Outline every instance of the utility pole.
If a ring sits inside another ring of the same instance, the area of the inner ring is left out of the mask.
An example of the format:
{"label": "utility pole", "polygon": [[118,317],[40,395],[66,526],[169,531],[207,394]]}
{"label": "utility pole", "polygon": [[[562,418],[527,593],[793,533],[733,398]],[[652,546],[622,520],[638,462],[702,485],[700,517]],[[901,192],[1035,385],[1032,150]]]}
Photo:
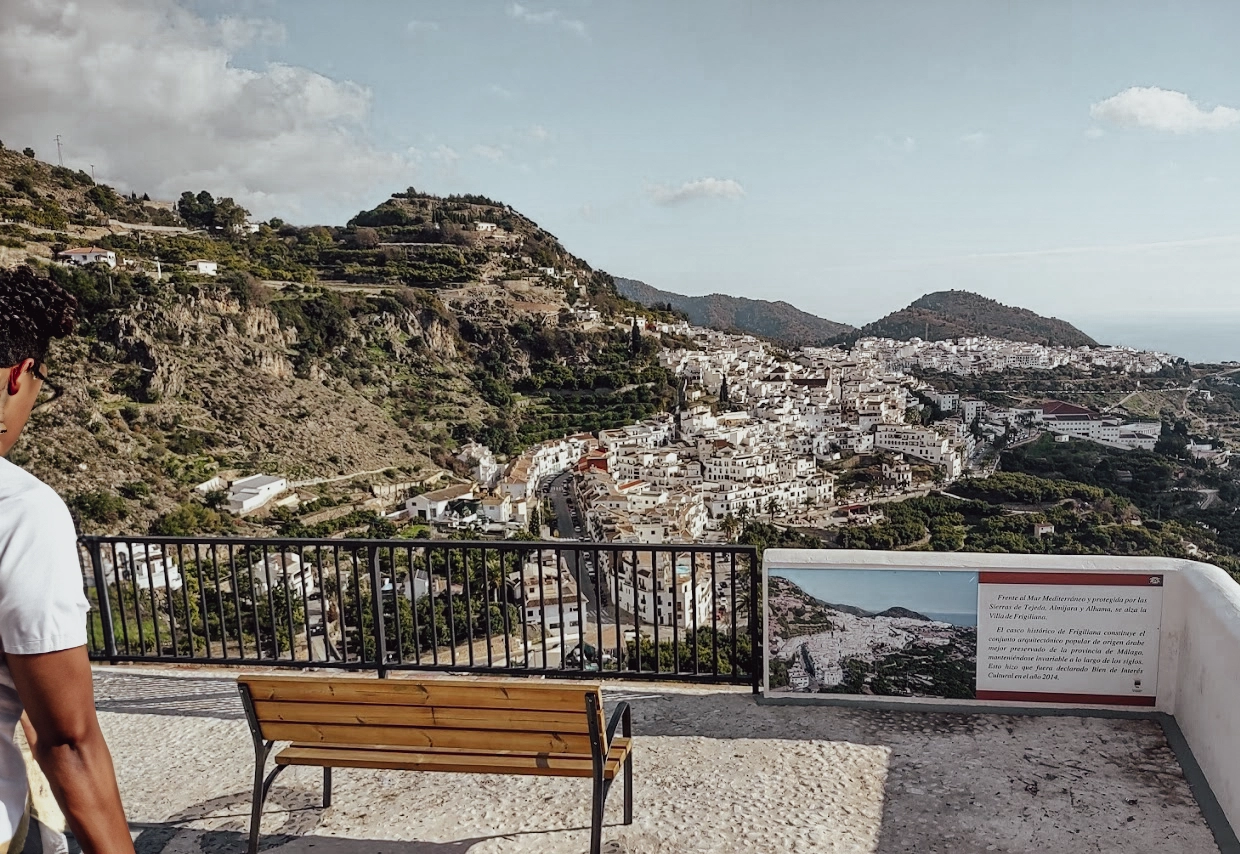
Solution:
{"label": "utility pole", "polygon": [[61,136],[62,135],[58,134],[54,137],[57,145],[58,157],[58,162],[59,166],[63,167],[62,148],[62,143]]}
{"label": "utility pole", "polygon": [[95,181],[95,166],[92,162],[92,164],[90,164],[92,181]]}

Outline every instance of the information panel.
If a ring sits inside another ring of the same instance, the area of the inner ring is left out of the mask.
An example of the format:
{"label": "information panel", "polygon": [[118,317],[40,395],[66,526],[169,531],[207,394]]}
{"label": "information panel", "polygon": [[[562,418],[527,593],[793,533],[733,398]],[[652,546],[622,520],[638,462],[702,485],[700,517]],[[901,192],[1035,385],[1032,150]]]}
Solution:
{"label": "information panel", "polygon": [[1154,705],[1156,694],[1163,576],[1156,574],[983,572],[978,577],[978,642],[976,694],[978,699],[1141,705]]}
{"label": "information panel", "polygon": [[768,693],[811,693],[919,697],[965,700],[1152,706],[1156,704],[1160,630],[1164,576],[1156,573],[989,571],[801,566],[766,568]]}

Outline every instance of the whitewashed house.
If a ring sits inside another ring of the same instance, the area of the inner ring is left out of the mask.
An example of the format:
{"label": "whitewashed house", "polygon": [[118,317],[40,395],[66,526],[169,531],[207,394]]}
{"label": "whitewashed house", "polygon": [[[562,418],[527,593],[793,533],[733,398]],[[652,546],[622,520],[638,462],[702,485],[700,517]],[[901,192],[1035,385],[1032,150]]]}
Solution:
{"label": "whitewashed house", "polygon": [[198,259],[187,262],[185,265],[188,271],[196,274],[210,276],[216,276],[218,272],[218,263],[214,261],[202,259]]}
{"label": "whitewashed house", "polygon": [[106,546],[101,549],[101,559],[106,581],[110,584],[118,584],[125,587],[132,585],[141,590],[159,589],[178,590],[182,587],[182,578],[172,550],[165,554],[162,544],[128,543],[118,543],[114,546]]}
{"label": "whitewashed house", "polygon": [[417,521],[434,521],[443,516],[452,502],[462,499],[473,499],[475,495],[473,483],[465,485],[454,485],[412,497],[405,501],[409,519]]}
{"label": "whitewashed house", "polygon": [[91,246],[74,248],[60,252],[57,256],[64,263],[76,266],[84,266],[94,263],[103,263],[114,269],[117,265],[117,258],[115,252],[98,247]]}
{"label": "whitewashed house", "polygon": [[265,595],[269,590],[284,586],[296,597],[313,596],[318,591],[312,565],[304,562],[299,554],[293,552],[269,553],[252,568],[255,591],[257,595]]}
{"label": "whitewashed house", "polygon": [[287,482],[285,478],[260,474],[234,481],[229,487],[228,506],[229,511],[235,514],[242,515],[261,508],[278,495],[287,489]]}

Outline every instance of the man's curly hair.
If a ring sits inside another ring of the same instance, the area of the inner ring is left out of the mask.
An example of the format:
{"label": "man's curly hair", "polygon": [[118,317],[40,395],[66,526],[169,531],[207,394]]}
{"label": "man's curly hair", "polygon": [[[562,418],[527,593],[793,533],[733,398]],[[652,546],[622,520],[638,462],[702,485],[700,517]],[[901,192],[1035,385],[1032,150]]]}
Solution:
{"label": "man's curly hair", "polygon": [[49,278],[39,277],[28,265],[9,270],[0,269],[0,367],[11,367],[31,358],[41,363],[45,360],[51,339],[66,336],[74,330],[78,300]]}

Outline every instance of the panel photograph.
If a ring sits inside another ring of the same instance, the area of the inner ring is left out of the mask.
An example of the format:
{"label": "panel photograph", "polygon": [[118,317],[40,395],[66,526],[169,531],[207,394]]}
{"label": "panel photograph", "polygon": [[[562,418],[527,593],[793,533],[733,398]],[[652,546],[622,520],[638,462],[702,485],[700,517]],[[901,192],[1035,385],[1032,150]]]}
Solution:
{"label": "panel photograph", "polygon": [[977,574],[972,572],[908,570],[792,569],[770,568],[768,579],[768,691],[776,693],[812,693],[960,699],[974,699],[976,690],[977,623]]}

